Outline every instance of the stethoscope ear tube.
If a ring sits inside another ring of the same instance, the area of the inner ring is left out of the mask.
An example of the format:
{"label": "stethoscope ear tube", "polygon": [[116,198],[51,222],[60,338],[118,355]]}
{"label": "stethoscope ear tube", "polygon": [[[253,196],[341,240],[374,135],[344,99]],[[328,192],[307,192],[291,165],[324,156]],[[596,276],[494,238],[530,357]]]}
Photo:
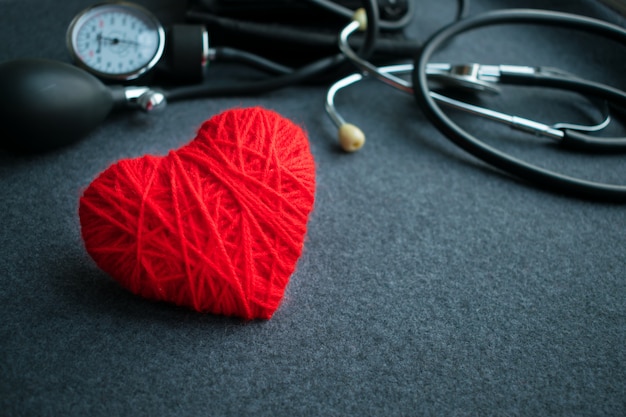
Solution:
{"label": "stethoscope ear tube", "polygon": [[[522,74],[512,75],[506,74],[501,76],[501,81],[511,84],[555,88],[571,91],[596,98],[626,109],[626,93],[616,88],[576,77],[542,72],[538,71],[531,74]],[[588,152],[602,152],[607,153],[626,152],[626,137],[596,137],[571,129],[564,129],[560,145],[569,149]]]}
{"label": "stethoscope ear tube", "polygon": [[[539,167],[504,153],[486,144],[460,127],[444,113],[432,97],[429,89],[426,69],[432,55],[442,46],[455,36],[468,30],[491,25],[510,23],[528,23],[554,25],[581,30],[610,38],[626,45],[626,30],[618,26],[602,21],[572,14],[540,10],[520,9],[510,9],[485,13],[456,22],[444,28],[431,37],[425,44],[420,55],[416,57],[413,74],[414,95],[418,104],[428,118],[449,140],[476,157],[501,170],[538,186],[552,191],[589,199],[619,202],[626,202],[626,186],[595,182],[569,176]],[[596,138],[578,132],[566,131],[562,144],[581,149],[587,149],[595,146],[597,150],[609,146],[624,146],[625,139]],[[620,92],[622,97],[618,98],[618,103],[625,95]]]}

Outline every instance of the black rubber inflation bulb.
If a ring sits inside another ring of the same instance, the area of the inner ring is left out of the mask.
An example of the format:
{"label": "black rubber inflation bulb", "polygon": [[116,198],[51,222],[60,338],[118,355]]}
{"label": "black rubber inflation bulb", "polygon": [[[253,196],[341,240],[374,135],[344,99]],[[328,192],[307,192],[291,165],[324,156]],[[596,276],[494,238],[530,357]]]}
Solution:
{"label": "black rubber inflation bulb", "polygon": [[42,152],[68,145],[78,140],[104,121],[111,111],[116,101],[113,91],[92,75],[74,66],[60,62],[41,59],[21,59],[0,63],[0,149],[22,152]]}

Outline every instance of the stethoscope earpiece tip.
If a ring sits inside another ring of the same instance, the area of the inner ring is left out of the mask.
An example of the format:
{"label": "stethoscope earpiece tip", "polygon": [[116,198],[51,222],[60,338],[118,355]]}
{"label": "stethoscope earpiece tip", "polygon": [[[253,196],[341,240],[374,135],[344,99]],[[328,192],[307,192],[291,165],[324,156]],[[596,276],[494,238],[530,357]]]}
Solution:
{"label": "stethoscope earpiece tip", "polygon": [[367,30],[367,13],[365,9],[364,8],[360,8],[355,11],[352,18],[354,22],[355,21],[359,23],[359,25],[358,30],[363,32],[363,31]]}
{"label": "stethoscope earpiece tip", "polygon": [[338,136],[340,145],[344,151],[349,152],[353,152],[358,150],[364,145],[365,141],[365,136],[361,129],[354,125],[349,123],[345,123],[340,126],[338,132]]}

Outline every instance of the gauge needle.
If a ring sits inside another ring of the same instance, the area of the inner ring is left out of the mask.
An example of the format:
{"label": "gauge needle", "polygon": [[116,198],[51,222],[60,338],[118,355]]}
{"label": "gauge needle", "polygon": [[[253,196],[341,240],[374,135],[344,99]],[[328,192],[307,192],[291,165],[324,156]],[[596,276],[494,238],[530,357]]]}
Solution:
{"label": "gauge needle", "polygon": [[116,37],[112,38],[103,36],[100,33],[98,36],[98,40],[100,41],[104,40],[109,42],[114,45],[116,45],[120,43],[124,43],[136,45],[139,45],[139,42],[130,40],[122,39]]}

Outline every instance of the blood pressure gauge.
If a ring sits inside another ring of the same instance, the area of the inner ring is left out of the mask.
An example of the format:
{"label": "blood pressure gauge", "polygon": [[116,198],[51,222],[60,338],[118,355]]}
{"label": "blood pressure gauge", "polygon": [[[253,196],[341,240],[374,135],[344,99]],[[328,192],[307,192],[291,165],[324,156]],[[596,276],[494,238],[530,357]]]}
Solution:
{"label": "blood pressure gauge", "polygon": [[164,29],[157,19],[147,10],[135,4],[122,2],[114,2],[95,5],[79,13],[73,20],[68,28],[67,37],[68,48],[77,64],[99,77],[107,79],[122,80],[134,80],[151,69],[157,64],[163,55],[165,44],[165,33]]}

